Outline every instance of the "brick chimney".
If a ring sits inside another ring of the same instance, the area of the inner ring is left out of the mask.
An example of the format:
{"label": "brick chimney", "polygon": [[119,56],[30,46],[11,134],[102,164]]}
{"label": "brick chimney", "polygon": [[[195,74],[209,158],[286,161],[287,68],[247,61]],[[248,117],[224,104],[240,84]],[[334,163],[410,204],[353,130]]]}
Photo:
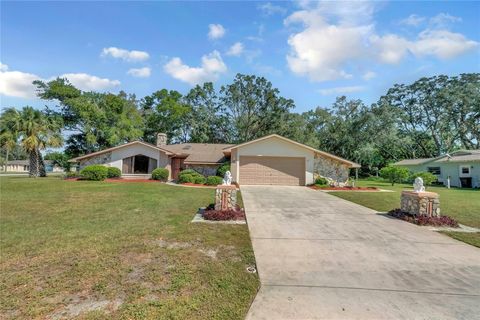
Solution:
{"label": "brick chimney", "polygon": [[158,133],[157,135],[156,146],[159,147],[166,145],[167,145],[167,134],[163,133]]}

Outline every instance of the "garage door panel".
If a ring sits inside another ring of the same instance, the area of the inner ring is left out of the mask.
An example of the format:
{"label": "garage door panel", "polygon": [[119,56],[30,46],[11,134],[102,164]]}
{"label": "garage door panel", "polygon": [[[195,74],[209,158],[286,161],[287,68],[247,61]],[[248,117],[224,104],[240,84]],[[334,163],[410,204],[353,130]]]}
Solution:
{"label": "garage door panel", "polygon": [[249,185],[305,185],[305,158],[295,157],[281,157],[247,156],[240,156],[240,161],[239,180],[240,184]]}

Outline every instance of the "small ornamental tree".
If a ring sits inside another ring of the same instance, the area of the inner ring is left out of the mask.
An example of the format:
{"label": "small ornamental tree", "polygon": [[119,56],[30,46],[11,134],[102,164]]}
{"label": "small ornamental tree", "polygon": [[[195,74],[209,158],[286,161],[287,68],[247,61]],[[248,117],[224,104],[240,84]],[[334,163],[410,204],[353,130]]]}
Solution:
{"label": "small ornamental tree", "polygon": [[382,177],[390,182],[392,186],[396,183],[399,183],[409,178],[410,173],[409,170],[403,167],[399,167],[390,165],[386,167],[385,167],[380,170],[380,174]]}

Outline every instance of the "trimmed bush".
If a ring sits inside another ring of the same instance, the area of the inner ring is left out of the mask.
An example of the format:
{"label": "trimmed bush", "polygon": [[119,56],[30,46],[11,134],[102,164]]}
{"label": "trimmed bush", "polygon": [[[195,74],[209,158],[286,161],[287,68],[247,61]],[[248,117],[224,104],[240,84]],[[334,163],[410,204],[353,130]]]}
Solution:
{"label": "trimmed bush", "polygon": [[424,185],[430,185],[434,182],[437,181],[437,177],[431,173],[424,171],[426,172],[421,172],[413,173],[410,175],[409,182],[411,183],[415,182],[414,181],[417,177],[421,177],[423,179]]}
{"label": "trimmed bush", "polygon": [[328,185],[328,180],[322,177],[318,177],[315,181],[315,185],[324,186],[324,185]]}
{"label": "trimmed bush", "polygon": [[206,184],[209,185],[217,185],[222,184],[223,179],[221,177],[215,176],[208,176],[206,180]]}
{"label": "trimmed bush", "polygon": [[107,167],[107,177],[110,178],[117,178],[121,176],[121,170],[119,168],[113,167]]}
{"label": "trimmed bush", "polygon": [[167,181],[169,176],[169,172],[168,169],[164,168],[157,168],[153,170],[151,176],[153,180]]}
{"label": "trimmed bush", "polygon": [[217,169],[216,175],[223,178],[226,172],[227,171],[231,171],[230,163],[227,162],[223,164]]}
{"label": "trimmed bush", "polygon": [[194,177],[194,183],[196,184],[200,184],[202,185],[206,183],[206,178],[202,176],[198,176],[200,177]]}
{"label": "trimmed bush", "polygon": [[82,179],[87,180],[98,181],[102,181],[106,179],[108,174],[108,168],[102,165],[89,165],[84,168],[80,171],[80,175]]}
{"label": "trimmed bush", "polygon": [[193,175],[189,174],[182,174],[184,175],[180,175],[178,181],[180,183],[194,183],[195,179],[195,177]]}
{"label": "trimmed bush", "polygon": [[409,170],[403,167],[399,167],[391,165],[390,165],[386,167],[385,167],[380,170],[380,173],[381,177],[382,177],[390,182],[392,186],[396,183],[400,183],[405,181],[409,177],[410,173]]}

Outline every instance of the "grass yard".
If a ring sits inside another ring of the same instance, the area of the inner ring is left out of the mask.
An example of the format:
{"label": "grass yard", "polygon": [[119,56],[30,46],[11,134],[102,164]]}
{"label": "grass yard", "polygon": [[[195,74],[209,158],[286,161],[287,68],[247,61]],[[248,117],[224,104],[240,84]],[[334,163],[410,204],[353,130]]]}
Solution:
{"label": "grass yard", "polygon": [[[450,216],[456,219],[462,224],[474,227],[480,228],[480,190],[468,189],[458,189],[456,188],[448,189],[444,187],[437,187],[429,186],[426,190],[438,193],[440,196],[440,202],[441,214]],[[400,195],[402,190],[414,188],[410,185],[402,184],[396,184],[392,187],[390,183],[360,180],[357,184],[359,186],[366,186],[377,187],[394,191],[395,192],[332,192],[331,194],[350,201],[354,202],[381,212],[386,212],[392,209],[400,207]],[[480,233],[444,232],[450,236],[461,241],[480,247]]]}
{"label": "grass yard", "polygon": [[77,318],[82,319],[243,319],[259,286],[258,275],[246,273],[246,266],[254,263],[254,257],[246,225],[218,225],[190,223],[197,208],[211,203],[214,198],[214,189],[174,187],[158,183],[137,183],[65,181],[57,177],[33,179],[21,177],[1,177],[0,182],[1,209],[0,222],[1,241],[0,282],[0,314],[7,319]]}

